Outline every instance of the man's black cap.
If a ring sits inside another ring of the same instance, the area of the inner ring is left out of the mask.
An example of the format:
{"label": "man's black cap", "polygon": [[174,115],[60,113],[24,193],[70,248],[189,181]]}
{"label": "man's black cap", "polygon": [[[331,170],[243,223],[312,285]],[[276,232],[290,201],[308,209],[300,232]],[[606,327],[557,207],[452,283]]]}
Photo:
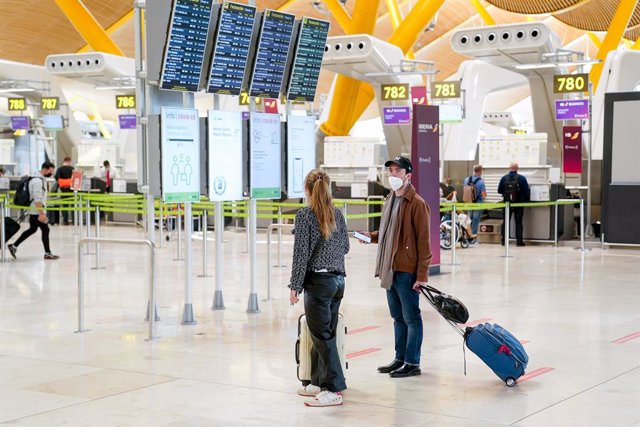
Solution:
{"label": "man's black cap", "polygon": [[395,164],[399,167],[406,170],[406,173],[411,173],[413,168],[412,169],[412,164],[410,160],[408,158],[400,156],[397,156],[392,159],[388,160],[384,165],[385,167],[389,167],[391,164]]}

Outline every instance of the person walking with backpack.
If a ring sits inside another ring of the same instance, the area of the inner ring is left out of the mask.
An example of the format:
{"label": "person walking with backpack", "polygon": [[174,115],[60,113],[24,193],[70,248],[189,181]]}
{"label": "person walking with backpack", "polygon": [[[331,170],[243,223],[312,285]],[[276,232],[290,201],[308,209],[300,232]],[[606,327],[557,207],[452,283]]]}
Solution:
{"label": "person walking with backpack", "polygon": [[[511,163],[509,169],[509,173],[503,176],[500,181],[498,187],[497,192],[503,196],[503,202],[517,203],[528,202],[530,198],[530,191],[527,179],[522,175],[518,174],[518,163]],[[515,222],[517,246],[525,246],[523,239],[523,225],[524,207],[510,207],[510,212],[508,220],[510,221],[512,215],[515,216]],[[501,242],[504,246],[505,240],[506,208],[503,217],[503,223],[501,232],[502,236]]]}
{"label": "person walking with backpack", "polygon": [[340,210],[332,205],[330,177],[322,169],[312,169],[304,180],[304,191],[309,204],[297,212],[295,220],[294,246],[291,278],[289,286],[291,306],[299,302],[299,296],[304,290],[304,307],[307,323],[314,347],[311,357],[311,383],[298,390],[298,394],[314,398],[305,402],[305,406],[320,407],[343,405],[343,397],[341,392],[347,388],[339,356],[336,337],[340,305],[344,294],[345,286],[345,255],[349,252],[350,246],[345,219]]}
{"label": "person walking with backpack", "polygon": [[[464,180],[463,193],[463,201],[466,203],[482,203],[486,198],[486,187],[485,182],[482,178],[483,169],[482,165],[475,165],[473,169],[474,173],[473,175],[468,177]],[[471,229],[473,238],[470,243],[473,244],[477,243],[477,236],[479,225],[483,210],[477,209],[468,211],[471,221]]]}
{"label": "person walking with backpack", "polygon": [[43,247],[45,251],[44,260],[54,260],[60,257],[51,253],[49,241],[49,231],[48,220],[45,208],[47,194],[45,178],[52,177],[56,166],[52,163],[47,161],[42,164],[40,172],[36,175],[22,179],[14,197],[14,203],[20,206],[29,206],[28,210],[30,227],[22,233],[14,243],[7,246],[13,258],[15,259],[18,246],[22,243],[39,229],[41,230]]}

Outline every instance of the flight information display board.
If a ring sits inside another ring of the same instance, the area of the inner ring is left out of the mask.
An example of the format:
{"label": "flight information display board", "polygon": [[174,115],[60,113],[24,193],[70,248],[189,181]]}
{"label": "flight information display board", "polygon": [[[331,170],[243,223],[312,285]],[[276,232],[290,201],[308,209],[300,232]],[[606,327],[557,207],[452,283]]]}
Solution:
{"label": "flight information display board", "polygon": [[160,89],[167,90],[197,92],[199,89],[212,10],[212,0],[175,0],[173,6],[160,81]]}
{"label": "flight information display board", "polygon": [[294,15],[267,9],[264,13],[251,81],[249,95],[255,97],[278,98],[284,76],[289,49],[291,42],[295,17]]}
{"label": "flight information display board", "polygon": [[248,59],[255,22],[256,7],[229,2],[225,2],[223,6],[220,20],[217,31],[215,47],[208,76],[207,92],[219,94],[239,95],[244,85]]}
{"label": "flight information display board", "polygon": [[318,78],[324,53],[324,50],[329,29],[330,23],[326,21],[304,17],[300,28],[291,75],[287,92],[287,99],[293,101],[305,101],[312,102],[314,101]]}

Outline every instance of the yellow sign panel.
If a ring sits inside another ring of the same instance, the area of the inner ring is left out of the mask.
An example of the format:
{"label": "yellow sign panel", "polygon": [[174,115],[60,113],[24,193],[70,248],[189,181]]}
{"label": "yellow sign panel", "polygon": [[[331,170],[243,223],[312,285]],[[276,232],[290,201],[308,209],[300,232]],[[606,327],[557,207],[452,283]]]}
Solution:
{"label": "yellow sign panel", "polygon": [[381,84],[381,98],[383,101],[404,100],[409,99],[409,84]]}
{"label": "yellow sign panel", "polygon": [[27,106],[25,98],[8,98],[8,110],[11,111],[25,111]]}
{"label": "yellow sign panel", "polygon": [[135,95],[116,95],[116,109],[135,109],[136,107],[136,100]]}
{"label": "yellow sign panel", "polygon": [[585,73],[584,74],[566,75],[554,75],[554,93],[565,93],[584,92],[588,90],[589,78],[589,74]]}
{"label": "yellow sign panel", "polygon": [[[249,105],[250,103],[250,97],[246,91],[241,91],[241,92],[238,99],[239,101],[239,105],[243,106],[244,105]],[[261,104],[262,99],[259,97],[255,97],[255,104]]]}
{"label": "yellow sign panel", "polygon": [[461,86],[460,81],[443,81],[439,82],[431,82],[430,89],[430,99],[442,99],[459,98],[461,95]]}
{"label": "yellow sign panel", "polygon": [[59,97],[44,97],[42,98],[41,99],[41,109],[47,111],[58,110],[59,108]]}

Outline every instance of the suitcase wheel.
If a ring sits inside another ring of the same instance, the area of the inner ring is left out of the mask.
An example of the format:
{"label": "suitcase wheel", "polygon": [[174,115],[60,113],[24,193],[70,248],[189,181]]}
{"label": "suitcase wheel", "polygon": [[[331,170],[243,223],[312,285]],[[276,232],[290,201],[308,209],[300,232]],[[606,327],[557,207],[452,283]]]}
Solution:
{"label": "suitcase wheel", "polygon": [[516,383],[516,379],[512,377],[508,377],[505,381],[506,385],[509,387],[513,387]]}

